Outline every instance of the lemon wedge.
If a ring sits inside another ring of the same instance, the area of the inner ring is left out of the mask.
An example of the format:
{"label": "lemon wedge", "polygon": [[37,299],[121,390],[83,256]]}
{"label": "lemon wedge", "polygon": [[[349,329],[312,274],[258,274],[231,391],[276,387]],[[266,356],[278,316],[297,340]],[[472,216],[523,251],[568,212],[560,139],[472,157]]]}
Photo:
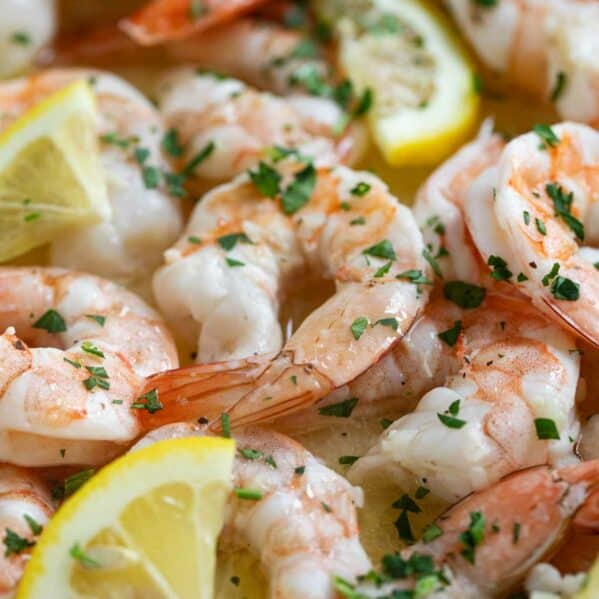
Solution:
{"label": "lemon wedge", "polygon": [[119,458],[104,468],[63,504],[44,530],[34,550],[17,593],[17,599],[132,599],[140,596],[146,599],[207,599],[213,596],[217,538],[223,522],[224,505],[230,489],[235,446],[233,441],[221,438],[188,438],[162,441]]}
{"label": "lemon wedge", "polygon": [[345,2],[326,0],[315,7],[326,23],[330,23],[339,44],[339,58],[342,67],[360,93],[369,88],[373,91],[373,102],[369,115],[371,133],[387,161],[396,166],[416,166],[433,165],[443,160],[465,141],[476,124],[480,100],[475,83],[475,72],[465,52],[444,15],[427,3],[416,0],[350,0]]}
{"label": "lemon wedge", "polygon": [[100,162],[97,138],[97,124],[98,118],[94,95],[85,81],[77,81],[51,95],[28,111],[0,133],[0,261],[5,261],[52,240],[67,228],[98,222],[109,218],[111,214],[103,172]]}
{"label": "lemon wedge", "polygon": [[599,595],[599,557],[589,571],[582,589],[574,595],[574,599],[596,599]]}

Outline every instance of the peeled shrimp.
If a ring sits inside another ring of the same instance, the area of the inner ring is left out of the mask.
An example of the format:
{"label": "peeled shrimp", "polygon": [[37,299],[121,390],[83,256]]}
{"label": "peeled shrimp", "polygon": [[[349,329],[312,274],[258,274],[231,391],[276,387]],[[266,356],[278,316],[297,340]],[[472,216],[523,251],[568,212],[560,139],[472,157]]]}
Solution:
{"label": "peeled shrimp", "polygon": [[[435,388],[422,397],[414,412],[402,417],[385,430],[377,444],[352,467],[349,474],[352,480],[359,480],[376,472],[383,472],[404,487],[418,486],[424,479],[432,492],[449,501],[458,500],[470,492],[487,487],[511,472],[532,465],[550,463],[561,467],[574,459],[573,446],[580,432],[575,409],[575,395],[579,371],[579,357],[573,338],[539,313],[525,301],[489,293],[482,307],[471,315],[464,314],[456,344],[462,363],[460,371],[449,378],[443,387]],[[556,431],[548,437],[537,432],[543,424]]]}
{"label": "peeled shrimp", "polygon": [[510,273],[509,281],[530,298],[536,306],[593,345],[599,345],[599,272],[595,265],[599,257],[591,245],[599,241],[599,132],[583,125],[565,123],[541,130],[541,135],[533,132],[516,138],[507,145],[496,167],[486,170],[471,186],[465,206],[468,227],[475,243],[486,262],[493,255],[505,262]]}
{"label": "peeled shrimp", "polygon": [[[258,557],[269,581],[269,596],[273,599],[324,599],[336,597],[333,585],[333,573],[352,580],[370,569],[370,562],[360,543],[356,510],[363,502],[361,490],[352,486],[341,476],[320,463],[313,455],[293,440],[278,433],[252,428],[234,434],[239,454],[235,461],[233,476],[233,487],[258,492],[256,501],[232,495],[226,512],[224,529],[219,540],[219,549],[223,552],[239,549],[247,549]],[[204,434],[194,425],[181,423],[163,427],[152,432],[140,440],[133,450],[161,439]]]}
{"label": "peeled shrimp", "polygon": [[[410,211],[390,195],[385,185],[372,175],[341,167],[317,170],[314,189],[304,205],[288,217],[279,206],[279,201],[262,196],[245,173],[232,183],[215,189],[200,202],[190,221],[185,238],[167,254],[167,265],[157,272],[154,282],[159,306],[178,330],[193,330],[199,335],[198,359],[202,361],[278,351],[282,337],[277,319],[278,299],[284,285],[292,284],[298,269],[309,268],[336,280],[337,292],[307,317],[275,357],[257,356],[229,364],[199,366],[149,380],[171,408],[153,416],[156,422],[177,414],[177,419],[219,415],[223,402],[230,400],[228,412],[234,424],[247,424],[304,408],[357,377],[381,358],[402,338],[426,303],[427,287],[413,281],[428,277],[428,265],[422,255],[422,239]],[[292,159],[277,166],[285,183],[299,167],[304,178],[311,168]],[[206,399],[204,382],[217,393]]]}
{"label": "peeled shrimp", "polygon": [[[24,469],[6,464],[0,464],[0,531],[2,531],[4,544],[3,550],[0,554],[0,597],[7,599],[13,596],[13,592],[20,580],[30,556],[30,547],[34,545],[37,537],[54,512],[54,507],[48,490],[44,484],[33,474]],[[13,534],[29,542],[30,546],[18,551],[8,551],[10,544],[6,542]]]}
{"label": "peeled shrimp", "polygon": [[[112,216],[97,225],[80,228],[64,234],[51,244],[51,261],[53,265],[82,270],[141,288],[160,261],[162,251],[172,243],[180,231],[182,220],[178,199],[169,196],[163,186],[155,188],[144,181],[144,166],[163,172],[169,170],[159,149],[164,130],[160,117],[155,109],[137,90],[121,79],[109,73],[78,69],[64,70],[48,70],[20,79],[0,83],[0,130],[46,96],[78,79],[87,79],[97,97],[100,120],[98,127],[101,160],[105,173]],[[146,153],[142,166],[134,153],[136,149]]]}
{"label": "peeled shrimp", "polygon": [[[434,566],[441,574],[433,587],[437,590],[431,596],[447,599],[471,599],[503,597],[516,590],[530,569],[543,560],[549,558],[571,538],[567,535],[574,530],[596,535],[599,531],[599,461],[595,460],[555,470],[543,465],[517,472],[499,481],[489,488],[472,494],[450,509],[435,522],[436,536],[433,540],[419,542],[401,553],[404,560],[416,555],[422,559],[432,558]],[[405,579],[389,582],[375,589],[368,583],[356,587],[356,596],[372,597],[391,596],[391,590],[398,588],[413,588],[415,582]],[[568,550],[576,551],[571,543]]]}
{"label": "peeled shrimp", "polygon": [[594,0],[504,0],[491,4],[476,3],[469,0],[447,0],[456,20],[484,63],[493,70],[505,74],[508,79],[543,100],[553,102],[562,118],[586,122],[597,126],[599,122],[599,66],[596,59],[599,49],[599,4]]}
{"label": "peeled shrimp", "polygon": [[55,0],[0,0],[0,79],[16,73],[26,68],[38,52],[52,37],[56,28]]}
{"label": "peeled shrimp", "polygon": [[436,261],[442,274],[446,280],[458,280],[478,285],[490,286],[489,268],[483,263],[479,253],[473,243],[464,219],[464,202],[469,185],[480,173],[496,163],[505,144],[500,136],[492,133],[492,123],[489,119],[483,125],[477,138],[460,149],[457,153],[436,169],[419,190],[412,209],[415,217],[422,232],[427,249]]}
{"label": "peeled shrimp", "polygon": [[240,81],[184,67],[169,73],[159,86],[158,93],[159,107],[169,125],[177,131],[186,150],[183,159],[187,164],[203,152],[208,152],[205,158],[195,168],[192,174],[206,179],[229,180],[247,168],[255,165],[274,146],[298,149],[301,153],[314,156],[321,164],[354,163],[365,148],[365,136],[362,127],[354,122],[341,133],[337,130],[345,115],[340,107],[330,99],[302,96],[280,98],[269,93],[253,90]]}
{"label": "peeled shrimp", "polygon": [[0,459],[21,465],[44,466],[59,464],[91,464],[104,463],[124,449],[124,445],[139,435],[138,412],[144,411],[145,399],[140,398],[144,377],[152,373],[177,366],[177,355],[173,341],[158,315],[136,296],[112,283],[92,276],[51,268],[1,268],[0,273],[0,328],[9,327],[0,338],[0,349],[2,368],[0,375]]}

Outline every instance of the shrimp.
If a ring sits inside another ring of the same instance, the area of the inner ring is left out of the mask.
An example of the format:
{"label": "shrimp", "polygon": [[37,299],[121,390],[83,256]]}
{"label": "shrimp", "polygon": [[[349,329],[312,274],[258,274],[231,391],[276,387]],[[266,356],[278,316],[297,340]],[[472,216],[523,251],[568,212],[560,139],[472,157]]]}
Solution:
{"label": "shrimp", "polygon": [[24,466],[47,466],[61,464],[103,464],[118,453],[139,434],[138,413],[151,408],[151,398],[139,398],[144,378],[152,373],[177,366],[178,360],[174,343],[158,315],[136,296],[110,282],[91,276],[53,268],[0,268],[0,328],[9,327],[0,338],[0,353],[3,366],[0,376],[0,459]]}
{"label": "shrimp", "polygon": [[[536,564],[552,556],[569,538],[568,533],[575,530],[596,535],[599,531],[599,460],[594,460],[554,470],[544,465],[522,470],[504,478],[489,488],[472,494],[443,514],[434,524],[434,535],[414,545],[394,558],[399,567],[404,559],[413,564],[418,562],[426,574],[433,577],[428,588],[434,597],[469,599],[504,597],[519,587],[529,570]],[[366,582],[356,587],[354,596],[375,597],[391,597],[393,589],[414,587],[414,581],[407,578],[404,570],[398,567],[390,572],[396,580],[384,583],[375,589],[371,583]],[[416,570],[422,580],[421,570]]]}
{"label": "shrimp", "polygon": [[257,8],[267,0],[203,0],[200,4],[192,0],[151,0],[134,13],[120,22],[120,27],[138,43],[144,45],[151,45],[174,39],[185,38],[234,19]]}
{"label": "shrimp", "polygon": [[488,293],[482,308],[455,325],[454,338],[462,363],[460,371],[448,379],[444,386],[433,389],[424,395],[413,412],[402,417],[387,428],[375,446],[349,469],[350,480],[357,481],[374,473],[384,472],[403,486],[410,487],[426,481],[426,486],[443,499],[455,501],[472,491],[487,487],[509,473],[528,466],[549,463],[560,466],[574,460],[573,445],[579,434],[579,424],[576,417],[575,396],[579,372],[579,355],[572,337],[533,308],[525,300]]}
{"label": "shrimp", "polygon": [[247,168],[253,166],[273,147],[296,148],[303,154],[315,155],[320,164],[354,163],[363,151],[366,139],[363,127],[356,120],[339,133],[338,128],[345,114],[335,102],[325,98],[311,98],[299,96],[280,98],[265,92],[257,92],[240,81],[183,67],[169,73],[159,86],[158,95],[159,107],[169,125],[177,131],[185,148],[184,163],[193,164],[196,156],[204,157],[191,174],[208,179],[229,180]]}
{"label": "shrimp", "polygon": [[[233,486],[237,493],[231,496],[225,516],[225,524],[219,542],[219,550],[224,553],[234,550],[248,549],[258,558],[269,580],[269,596],[273,599],[322,599],[335,597],[333,572],[353,580],[370,569],[370,562],[360,542],[356,510],[363,502],[361,489],[351,486],[343,477],[326,467],[298,443],[281,434],[256,428],[234,434],[238,451],[233,470]],[[159,428],[140,440],[132,451],[161,439],[205,434],[196,425],[180,423]]]}
{"label": "shrimp", "polygon": [[[218,415],[223,402],[233,394],[238,400],[227,410],[234,424],[247,424],[306,407],[358,376],[387,353],[404,336],[426,303],[429,290],[417,282],[429,276],[421,236],[409,209],[399,203],[377,177],[345,168],[317,169],[291,156],[276,163],[276,170],[262,162],[262,170],[238,177],[233,183],[216,188],[200,202],[190,220],[185,236],[166,256],[168,263],[155,274],[154,287],[159,307],[177,330],[193,330],[198,337],[198,360],[203,361],[236,357],[245,358],[231,363],[195,367],[148,380],[170,407],[152,416],[154,422]],[[300,270],[310,269],[336,281],[337,293],[307,317],[277,355],[248,357],[255,353],[278,352],[282,337],[277,319],[278,299],[284,285],[289,285]],[[273,200],[259,192],[259,187],[274,195],[259,182],[265,171],[284,190],[282,199]],[[209,401],[204,394],[204,382],[219,390]]]}
{"label": "shrimp", "polygon": [[423,234],[424,240],[427,248],[438,264],[440,272],[446,279],[464,281],[472,284],[490,286],[488,267],[483,264],[479,253],[473,243],[464,219],[464,202],[469,185],[483,171],[497,162],[505,144],[500,136],[492,133],[492,122],[488,119],[483,125],[477,139],[467,144],[443,164],[427,179],[418,192],[412,209]]}
{"label": "shrimp", "polygon": [[0,0],[0,7],[0,58],[0,79],[14,74],[26,68],[32,61],[41,48],[47,44],[53,36],[56,28],[56,21],[55,0]]}
{"label": "shrimp", "polygon": [[562,118],[586,122],[596,126],[599,122],[599,68],[596,58],[599,48],[597,25],[599,21],[599,6],[595,0],[504,0],[491,4],[475,3],[468,0],[448,0],[448,4],[460,26],[483,62],[494,71],[504,74],[508,79],[539,98],[553,103]]}
{"label": "shrimp", "polygon": [[7,464],[0,464],[0,529],[3,533],[4,550],[0,553],[0,598],[9,599],[21,578],[30,555],[30,548],[35,544],[35,540],[52,515],[55,509],[49,492],[44,483],[32,473],[24,469]]}
{"label": "shrimp", "polygon": [[20,79],[0,83],[0,130],[44,97],[78,79],[87,79],[96,95],[100,117],[98,128],[101,162],[105,173],[112,216],[97,225],[79,228],[64,234],[51,245],[51,263],[58,266],[82,270],[141,288],[160,262],[162,253],[176,238],[182,227],[182,218],[178,199],[168,196],[165,189],[156,187],[148,172],[161,178],[161,173],[169,170],[160,152],[160,145],[164,130],[159,114],[141,94],[127,83],[112,74],[91,70],[69,69],[65,70],[48,70]]}
{"label": "shrimp", "polygon": [[529,133],[515,139],[507,145],[497,166],[482,173],[470,188],[465,205],[467,223],[475,243],[485,260],[502,260],[509,277],[505,277],[533,302],[537,307],[593,345],[599,346],[599,272],[594,264],[597,260],[596,251],[580,244],[592,244],[599,240],[598,204],[599,194],[599,133],[584,125],[564,123],[551,127],[541,127],[537,133]]}

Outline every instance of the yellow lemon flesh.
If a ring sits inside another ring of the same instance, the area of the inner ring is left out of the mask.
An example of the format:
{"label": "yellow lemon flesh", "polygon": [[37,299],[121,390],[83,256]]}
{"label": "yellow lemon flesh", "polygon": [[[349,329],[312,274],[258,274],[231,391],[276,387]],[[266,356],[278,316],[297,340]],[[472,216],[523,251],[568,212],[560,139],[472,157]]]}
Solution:
{"label": "yellow lemon flesh", "polygon": [[475,73],[465,52],[446,19],[439,11],[427,3],[414,0],[351,0],[341,3],[337,0],[326,0],[315,7],[320,17],[331,24],[339,43],[339,57],[342,67],[359,91],[372,89],[373,101],[369,114],[371,133],[387,161],[395,166],[415,166],[434,165],[448,156],[468,138],[477,120],[480,100],[476,87]]}
{"label": "yellow lemon flesh", "polygon": [[596,599],[599,595],[599,557],[588,572],[588,576],[581,590],[574,595],[574,599]]}
{"label": "yellow lemon flesh", "polygon": [[122,599],[142,597],[146,599],[207,599],[213,596],[217,538],[222,526],[224,506],[231,487],[231,475],[235,449],[233,440],[218,438],[188,438],[160,442],[120,458],[104,468],[63,504],[44,530],[34,550],[17,593],[17,599]]}
{"label": "yellow lemon flesh", "polygon": [[54,239],[67,228],[95,223],[109,218],[111,214],[103,172],[100,162],[97,135],[97,112],[95,98],[87,83],[78,81],[51,95],[28,111],[0,133],[0,261],[5,261]]}

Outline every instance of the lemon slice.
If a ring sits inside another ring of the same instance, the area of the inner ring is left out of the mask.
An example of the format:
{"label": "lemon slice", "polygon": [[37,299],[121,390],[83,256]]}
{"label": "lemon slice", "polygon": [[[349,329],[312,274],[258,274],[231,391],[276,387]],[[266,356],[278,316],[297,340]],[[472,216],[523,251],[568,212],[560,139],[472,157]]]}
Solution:
{"label": "lemon slice", "polygon": [[475,84],[475,74],[467,56],[444,16],[436,9],[426,3],[415,0],[350,0],[342,3],[337,0],[326,0],[320,5],[320,16],[332,25],[339,43],[339,56],[342,67],[360,92],[369,87],[373,92],[373,104],[369,113],[371,131],[376,142],[388,162],[397,166],[435,165],[454,151],[470,134],[477,120],[480,99]]}
{"label": "lemon slice", "polygon": [[235,442],[220,438],[187,438],[160,442],[120,458],[100,471],[61,507],[44,530],[34,550],[17,593],[17,599],[131,599],[139,597],[146,599],[209,599],[213,594],[217,536],[222,526],[225,501],[230,490]]}
{"label": "lemon slice", "polygon": [[584,584],[582,589],[574,595],[574,599],[596,599],[599,595],[599,557],[590,570]]}
{"label": "lemon slice", "polygon": [[7,260],[54,239],[66,228],[99,222],[110,217],[110,209],[103,172],[100,162],[97,138],[97,114],[94,95],[85,81],[78,81],[53,94],[28,111],[0,134],[0,261]]}

